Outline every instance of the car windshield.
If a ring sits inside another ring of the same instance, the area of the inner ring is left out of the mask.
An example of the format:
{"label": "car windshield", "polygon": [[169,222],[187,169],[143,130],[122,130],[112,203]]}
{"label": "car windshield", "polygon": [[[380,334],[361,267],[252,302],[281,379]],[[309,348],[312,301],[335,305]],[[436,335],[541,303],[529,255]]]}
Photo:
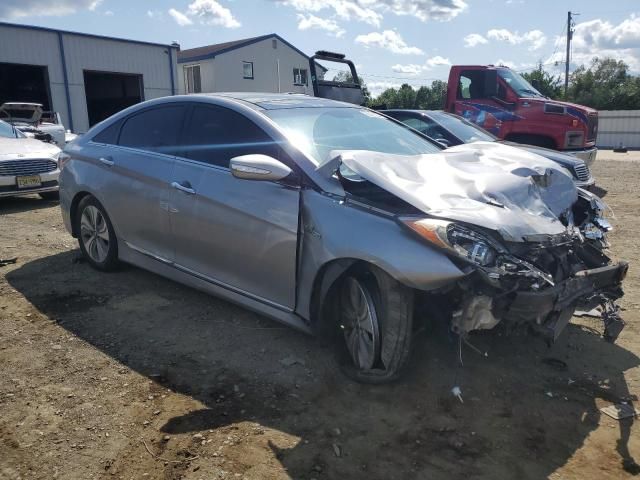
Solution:
{"label": "car windshield", "polygon": [[434,121],[453,134],[465,143],[470,143],[476,141],[496,141],[497,137],[487,131],[468,121],[460,117],[442,112],[429,112],[429,116]]}
{"label": "car windshield", "polygon": [[545,97],[541,93],[534,88],[529,82],[520,75],[508,69],[498,69],[498,74],[513,90],[520,98],[535,97]]}
{"label": "car windshield", "polygon": [[333,150],[364,150],[402,155],[416,155],[440,152],[440,148],[421,136],[377,113],[361,108],[292,108],[265,111],[265,114],[281,127],[290,142],[310,157],[318,167],[329,160],[329,153]]}
{"label": "car windshield", "polygon": [[9,138],[23,138],[23,135],[16,129],[11,125],[3,121],[0,121],[0,137]]}

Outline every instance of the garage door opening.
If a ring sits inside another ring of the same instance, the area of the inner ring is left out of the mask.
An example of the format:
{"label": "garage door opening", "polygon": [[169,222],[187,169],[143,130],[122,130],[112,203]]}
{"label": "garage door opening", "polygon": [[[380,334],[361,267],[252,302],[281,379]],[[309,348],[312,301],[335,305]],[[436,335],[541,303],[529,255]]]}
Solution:
{"label": "garage door opening", "polygon": [[41,66],[6,63],[0,63],[0,104],[7,102],[13,102],[36,103],[42,104],[45,111],[51,110],[48,73],[47,67]]}
{"label": "garage door opening", "polygon": [[100,72],[92,71],[84,71],[84,79],[89,122],[91,126],[128,107],[143,101],[143,75]]}

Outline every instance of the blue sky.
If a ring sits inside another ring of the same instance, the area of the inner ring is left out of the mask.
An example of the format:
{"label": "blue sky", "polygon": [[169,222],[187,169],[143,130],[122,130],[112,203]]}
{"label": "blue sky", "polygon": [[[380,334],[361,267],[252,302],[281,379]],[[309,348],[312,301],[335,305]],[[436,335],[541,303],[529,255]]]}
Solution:
{"label": "blue sky", "polygon": [[563,70],[565,28],[567,11],[577,12],[572,68],[597,56],[609,55],[626,61],[634,73],[640,73],[640,0],[619,0],[606,2],[596,0],[0,0],[0,18],[5,21],[165,43],[178,41],[184,49],[276,32],[309,55],[320,49],[343,52],[357,64],[360,73],[374,93],[406,82],[415,85],[428,84],[434,79],[446,80],[450,64],[505,64],[517,70],[531,69],[538,61],[559,72]]}

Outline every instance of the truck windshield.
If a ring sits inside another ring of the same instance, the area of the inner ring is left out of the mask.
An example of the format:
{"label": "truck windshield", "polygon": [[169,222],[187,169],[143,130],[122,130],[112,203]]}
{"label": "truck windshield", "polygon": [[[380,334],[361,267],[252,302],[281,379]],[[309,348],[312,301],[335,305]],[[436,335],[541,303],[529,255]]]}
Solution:
{"label": "truck windshield", "polygon": [[331,150],[364,150],[401,155],[419,155],[439,152],[442,148],[407,128],[377,113],[361,108],[319,108],[296,108],[269,110],[263,112],[269,117],[283,130],[290,143],[308,155],[317,167],[326,162]]}
{"label": "truck windshield", "polygon": [[545,97],[541,93],[534,88],[531,84],[520,75],[508,69],[498,69],[498,74],[513,90],[520,98],[535,97]]}

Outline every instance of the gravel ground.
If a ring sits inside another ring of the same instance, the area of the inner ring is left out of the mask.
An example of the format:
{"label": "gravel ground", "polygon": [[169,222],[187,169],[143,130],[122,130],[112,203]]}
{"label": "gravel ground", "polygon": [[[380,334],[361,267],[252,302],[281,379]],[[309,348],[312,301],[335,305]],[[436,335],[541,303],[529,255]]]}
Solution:
{"label": "gravel ground", "polygon": [[[481,479],[614,479],[629,478],[640,471],[640,437],[633,419],[618,422],[600,413],[599,408],[624,399],[635,400],[640,387],[639,342],[640,283],[637,275],[640,196],[640,163],[631,159],[635,154],[602,153],[593,170],[614,213],[613,253],[632,262],[622,306],[627,325],[616,346],[603,342],[597,319],[577,318],[551,348],[538,339],[524,336],[507,338],[489,332],[473,336],[473,344],[489,354],[486,358],[466,349],[464,369],[457,368],[455,342],[439,329],[416,339],[409,374],[398,384],[376,387],[353,384],[337,372],[331,350],[314,340],[233,305],[129,266],[113,274],[98,273],[80,260],[76,242],[64,231],[58,205],[32,197],[0,199],[0,258],[18,257],[17,263],[0,269],[0,479],[208,479],[217,478],[268,479],[414,479],[466,478]],[[464,404],[449,393],[455,383],[462,387]]]}

